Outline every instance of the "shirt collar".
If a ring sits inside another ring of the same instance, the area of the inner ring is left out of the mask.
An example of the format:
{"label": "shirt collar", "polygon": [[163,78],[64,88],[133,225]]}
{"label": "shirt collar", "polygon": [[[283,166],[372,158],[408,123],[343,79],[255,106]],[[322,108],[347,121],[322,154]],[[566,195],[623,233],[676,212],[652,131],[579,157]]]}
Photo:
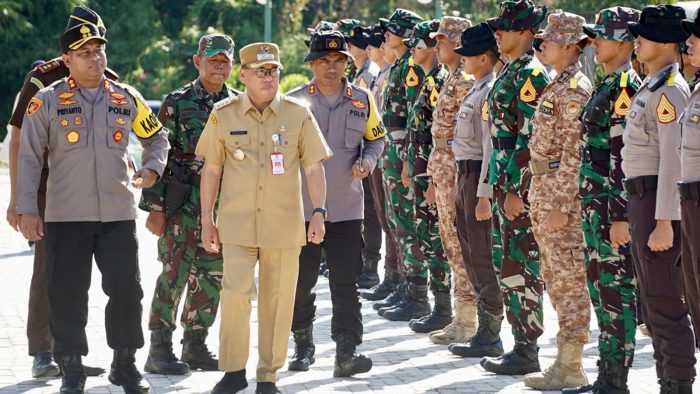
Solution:
{"label": "shirt collar", "polygon": [[[241,101],[243,113],[245,114],[249,112],[249,111],[253,109],[257,111],[256,107],[252,103],[248,94],[247,89],[242,95]],[[280,93],[277,93],[270,104],[268,106],[275,114],[279,114],[280,107],[281,101],[281,97]]]}
{"label": "shirt collar", "polygon": [[228,87],[224,84],[219,92],[212,94],[207,91],[202,84],[200,78],[197,78],[192,84],[194,93],[197,98],[204,99],[210,98],[210,97],[214,99],[214,101],[219,101],[226,98],[230,96]]}
{"label": "shirt collar", "polygon": [[477,81],[476,81],[474,90],[478,90],[482,88],[492,81],[493,81],[495,77],[495,73],[491,72],[491,73],[487,74]]}

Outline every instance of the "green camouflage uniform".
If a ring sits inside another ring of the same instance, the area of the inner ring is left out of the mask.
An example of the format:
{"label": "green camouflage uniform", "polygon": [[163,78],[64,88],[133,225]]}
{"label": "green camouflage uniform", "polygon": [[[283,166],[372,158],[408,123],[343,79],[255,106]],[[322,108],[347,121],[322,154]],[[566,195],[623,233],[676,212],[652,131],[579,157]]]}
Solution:
{"label": "green camouflage uniform", "polygon": [[[436,205],[428,205],[425,198],[430,181],[430,177],[426,175],[428,159],[432,150],[432,115],[440,89],[449,75],[449,71],[442,64],[437,64],[425,77],[415,100],[409,111],[407,130],[404,142],[404,164],[413,183],[414,204],[411,214],[415,222],[415,231],[406,238],[404,253],[406,257],[403,264],[408,277],[421,277],[427,282],[429,272],[431,292],[450,292],[451,284],[451,271],[440,239],[438,214]],[[423,47],[435,47],[436,40],[428,38],[429,33],[437,30],[437,21],[426,21],[416,25],[412,38],[403,41],[410,47],[415,47],[422,42]]]}
{"label": "green camouflage uniform", "polygon": [[[642,83],[629,62],[606,76],[598,83],[592,96],[583,110],[581,136],[582,142],[579,193],[582,199],[583,211],[582,227],[585,247],[584,254],[587,266],[587,284],[599,327],[598,347],[601,360],[609,361],[628,367],[632,364],[635,346],[636,320],[636,282],[629,244],[617,250],[610,242],[610,227],[613,221],[627,221],[626,209],[627,197],[622,185],[624,176],[621,166],[622,133],[625,126],[625,117],[631,105],[631,100]],[[634,37],[626,30],[627,22],[639,20],[639,11],[628,8],[617,7],[601,11],[596,19],[596,25],[586,25],[586,33],[592,36],[599,35],[607,40],[622,41],[633,41]]]}
{"label": "green camouflage uniform", "polygon": [[[507,318],[512,327],[512,332],[516,342],[530,342],[536,340],[543,332],[543,314],[542,304],[543,284],[540,274],[539,249],[532,232],[527,194],[530,182],[528,144],[531,131],[529,123],[534,114],[538,99],[549,80],[545,69],[530,50],[519,58],[508,62],[500,72],[488,97],[489,117],[492,121],[492,136],[494,140],[494,148],[490,158],[489,183],[494,185],[495,208],[498,212],[493,229],[493,263],[503,294]],[[501,4],[503,14],[511,17],[499,17],[494,23],[489,19],[489,24],[501,30],[518,30],[535,28],[539,25],[537,13],[520,12],[516,13],[510,12],[518,3],[508,1]],[[513,221],[508,220],[502,208],[506,192],[511,192],[520,196],[525,201],[525,210]],[[507,147],[495,142],[508,140],[515,141],[515,148]]]}
{"label": "green camouflage uniform", "polygon": [[[169,131],[168,137],[171,147],[168,158],[168,165],[162,179],[152,187],[143,191],[139,207],[146,211],[166,211],[165,233],[158,240],[159,259],[163,264],[163,271],[158,277],[150,312],[149,329],[154,330],[167,326],[174,330],[180,298],[186,284],[188,290],[181,318],[181,322],[186,331],[207,328],[214,323],[219,303],[219,294],[223,269],[223,259],[220,253],[208,253],[202,247],[200,237],[200,198],[198,178],[204,162],[194,156],[195,147],[215,102],[239,93],[225,86],[218,94],[209,94],[198,79],[165,97],[158,118]],[[184,200],[178,209],[170,209],[170,203],[166,208],[166,196],[168,188],[182,187],[182,180],[187,186]]]}
{"label": "green camouflage uniform", "polygon": [[[384,105],[383,122],[388,130],[389,142],[381,162],[386,194],[386,210],[389,227],[394,231],[401,250],[407,250],[406,243],[415,231],[415,225],[412,213],[414,209],[414,200],[413,191],[402,184],[401,179],[402,162],[401,157],[410,107],[414,101],[424,78],[424,74],[421,68],[413,65],[410,51],[406,51],[393,65],[387,79],[387,87],[384,96],[385,101]],[[383,26],[398,35],[408,38],[415,24],[422,21],[421,17],[410,11],[397,9],[389,20],[385,19],[379,19]]]}
{"label": "green camouflage uniform", "polygon": [[[353,28],[357,26],[361,26],[360,20],[354,19],[343,19],[336,22],[336,29],[341,32],[344,36],[348,37],[353,29]],[[346,78],[350,81],[354,81],[356,76],[358,75],[358,69],[352,60],[349,60],[345,68],[345,74]],[[368,87],[362,86],[366,88]]]}

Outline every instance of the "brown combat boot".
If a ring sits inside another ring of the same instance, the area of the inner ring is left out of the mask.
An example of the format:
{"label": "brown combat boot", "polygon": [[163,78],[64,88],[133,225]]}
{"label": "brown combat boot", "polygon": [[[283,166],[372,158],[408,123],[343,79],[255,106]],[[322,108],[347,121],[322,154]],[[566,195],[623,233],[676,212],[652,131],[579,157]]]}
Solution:
{"label": "brown combat boot", "polygon": [[565,388],[570,388],[582,386],[589,383],[581,365],[583,349],[583,344],[563,343],[558,343],[558,353],[554,364],[541,372],[537,372],[526,375],[524,379],[524,384],[528,387],[539,390],[561,390]]}
{"label": "brown combat boot", "polygon": [[476,315],[477,309],[476,305],[465,304],[455,299],[455,315],[452,322],[443,329],[432,332],[429,335],[430,340],[436,344],[449,344],[457,342],[464,342],[476,334],[477,328],[477,320]]}

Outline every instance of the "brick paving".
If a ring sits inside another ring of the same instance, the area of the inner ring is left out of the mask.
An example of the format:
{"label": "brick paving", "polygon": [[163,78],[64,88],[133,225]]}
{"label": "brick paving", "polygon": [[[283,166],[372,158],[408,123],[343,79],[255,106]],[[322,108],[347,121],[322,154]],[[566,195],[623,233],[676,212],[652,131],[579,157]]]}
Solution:
{"label": "brick paving", "polygon": [[[285,393],[375,392],[380,393],[503,393],[537,392],[524,387],[521,377],[490,375],[480,367],[477,359],[463,359],[451,355],[445,347],[432,344],[424,334],[415,334],[403,323],[386,321],[376,315],[368,302],[363,307],[365,330],[364,342],[358,349],[373,359],[374,367],[370,372],[353,378],[332,378],[334,345],[330,338],[330,296],[327,280],[320,278],[317,288],[318,316],[315,325],[317,355],[316,362],[309,372],[299,373],[280,372],[278,386]],[[0,394],[21,393],[57,393],[60,386],[60,379],[33,379],[30,372],[32,359],[27,355],[26,322],[28,291],[32,268],[32,253],[23,237],[8,226],[3,215],[0,228]],[[86,364],[108,368],[112,353],[106,344],[104,328],[104,307],[106,300],[99,285],[102,278],[95,266],[90,294],[87,334],[90,344],[90,354],[83,359]],[[207,393],[221,376],[221,372],[195,372],[185,376],[145,375],[152,386],[151,393]],[[147,331],[147,313],[156,278],[162,266],[156,259],[156,238],[146,231],[143,214],[139,219],[140,264],[145,297],[143,327]],[[629,379],[632,393],[658,393],[650,339],[638,334],[638,346],[634,366]],[[555,336],[557,324],[554,312],[546,299],[546,330],[540,341],[540,362],[544,368],[552,363],[556,349]],[[87,379],[87,393],[122,393],[121,389],[109,383],[106,376]],[[584,365],[590,380],[595,379],[596,345],[592,340],[586,347]],[[4,214],[9,198],[9,176],[6,168],[0,168],[0,207]],[[245,393],[254,393],[254,373],[257,360],[256,338],[251,338],[251,358],[248,365],[249,386]],[[218,320],[211,332],[208,343],[215,353],[218,345]],[[504,346],[509,349],[513,343],[508,325],[504,322]],[[137,352],[137,366],[142,370],[147,353],[147,347]],[[254,304],[251,332],[255,335],[256,313]],[[174,335],[174,342],[178,344],[183,332],[179,328]],[[592,326],[592,338],[597,337],[598,331]],[[181,349],[177,344],[175,351],[179,356]],[[700,383],[696,383],[695,389],[700,390]]]}

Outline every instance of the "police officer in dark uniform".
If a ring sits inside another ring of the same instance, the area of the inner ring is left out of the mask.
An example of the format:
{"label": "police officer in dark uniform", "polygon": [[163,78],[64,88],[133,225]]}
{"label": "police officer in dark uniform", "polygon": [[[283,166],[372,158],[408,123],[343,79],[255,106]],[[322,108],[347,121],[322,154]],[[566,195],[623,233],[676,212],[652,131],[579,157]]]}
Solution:
{"label": "police officer in dark uniform", "polygon": [[[32,279],[30,284],[29,303],[27,321],[27,333],[29,353],[33,357],[32,376],[36,378],[59,375],[60,371],[58,366],[54,363],[51,349],[53,340],[49,328],[49,316],[46,284],[45,251],[44,240],[37,240],[35,244],[35,252]],[[20,133],[24,116],[31,98],[40,90],[56,81],[69,75],[69,71],[61,58],[57,57],[33,68],[26,76],[19,95],[16,107],[9,122],[11,126],[10,160],[11,196],[7,212],[7,222],[18,231],[19,218],[16,212],[17,195],[16,184],[17,153],[19,149]],[[69,18],[66,30],[85,22],[96,24],[100,33],[104,37],[106,30],[100,16],[92,10],[81,6],[74,8]],[[37,196],[40,214],[43,218],[46,194],[46,182],[48,178],[48,166],[45,158]],[[87,376],[97,376],[105,372],[104,369],[85,366]],[[118,80],[118,75],[107,67],[104,75],[111,80]]]}

